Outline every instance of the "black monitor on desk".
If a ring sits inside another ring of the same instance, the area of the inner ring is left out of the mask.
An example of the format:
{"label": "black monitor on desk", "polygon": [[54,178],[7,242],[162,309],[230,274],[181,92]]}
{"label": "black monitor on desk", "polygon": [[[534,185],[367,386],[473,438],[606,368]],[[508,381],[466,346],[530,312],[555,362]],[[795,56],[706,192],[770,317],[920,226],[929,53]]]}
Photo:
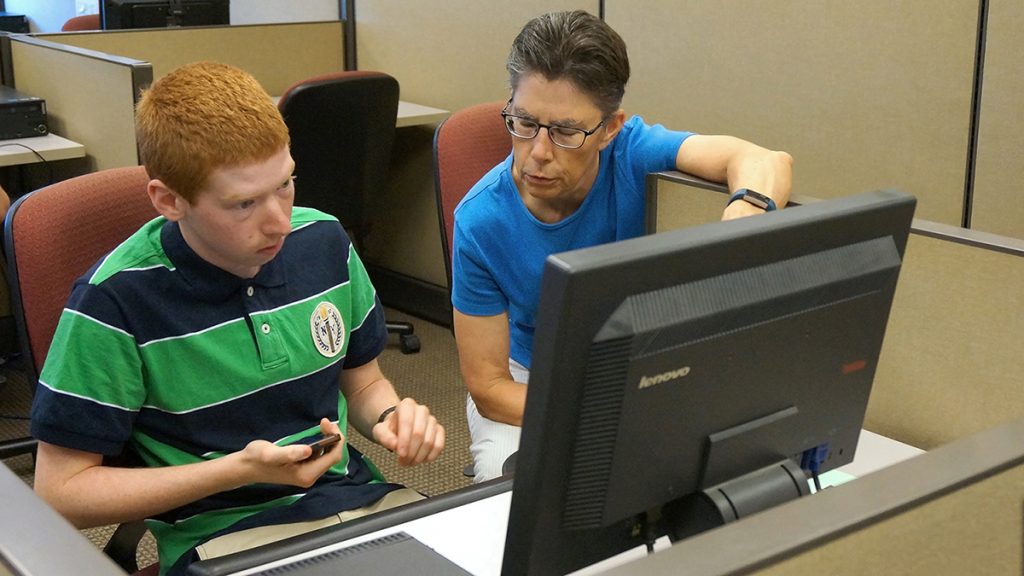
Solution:
{"label": "black monitor on desk", "polygon": [[101,0],[100,5],[100,16],[103,30],[222,25],[228,25],[230,21],[230,0]]}
{"label": "black monitor on desk", "polygon": [[759,216],[664,233],[548,257],[544,274],[522,436],[518,455],[502,571],[507,576],[563,574],[666,535],[678,539],[807,493],[807,469],[823,472],[853,461],[915,205],[913,197],[893,192],[878,192],[805,205]]}

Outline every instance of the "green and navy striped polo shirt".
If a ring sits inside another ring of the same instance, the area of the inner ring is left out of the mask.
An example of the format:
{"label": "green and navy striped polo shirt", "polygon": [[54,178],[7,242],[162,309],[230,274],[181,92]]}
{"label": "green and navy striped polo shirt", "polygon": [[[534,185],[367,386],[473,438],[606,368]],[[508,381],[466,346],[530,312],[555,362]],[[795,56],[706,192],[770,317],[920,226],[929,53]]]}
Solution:
{"label": "green and navy striped polo shirt", "polygon": [[[320,418],[327,417],[347,429],[347,404],[338,387],[340,371],[374,360],[382,352],[387,337],[382,308],[358,256],[337,219],[312,209],[294,208],[291,231],[280,253],[251,279],[239,278],[201,259],[185,242],[177,224],[158,217],[144,226],[77,281],[61,318],[43,369],[32,409],[31,430],[34,437],[52,444],[110,456],[132,451],[148,466],[180,465],[212,459],[244,448],[251,440],[262,439],[283,444],[317,431]],[[148,520],[157,539],[164,571],[199,542],[213,535],[253,526],[319,518],[377,500],[396,486],[384,483],[373,465],[350,446],[344,458],[308,490],[278,485],[252,485],[218,494]]]}

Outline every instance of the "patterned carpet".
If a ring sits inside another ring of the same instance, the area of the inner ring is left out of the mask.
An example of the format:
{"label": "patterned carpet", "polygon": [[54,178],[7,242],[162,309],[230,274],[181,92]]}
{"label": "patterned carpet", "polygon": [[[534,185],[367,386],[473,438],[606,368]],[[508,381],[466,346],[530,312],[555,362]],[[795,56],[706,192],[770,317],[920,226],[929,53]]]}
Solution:
{"label": "patterned carpet", "polygon": [[[396,337],[380,358],[384,374],[390,378],[402,396],[410,396],[428,405],[446,429],[446,449],[434,463],[408,468],[398,466],[390,453],[352,431],[348,435],[351,442],[378,465],[389,481],[401,483],[428,495],[437,495],[470,485],[471,480],[462,474],[463,468],[470,463],[469,438],[465,415],[465,389],[461,381],[454,339],[449,329],[388,309],[387,318],[393,321],[411,321],[423,345],[419,354],[401,354]],[[7,382],[0,385],[0,441],[27,435],[27,420],[16,418],[27,416],[30,403],[30,392],[18,358],[0,366],[0,375],[6,376]],[[6,459],[2,462],[31,485],[33,480],[33,463],[29,455]],[[139,547],[139,566],[146,566],[156,561],[155,544],[148,534]],[[103,527],[81,531],[98,547],[103,547],[114,527]]]}

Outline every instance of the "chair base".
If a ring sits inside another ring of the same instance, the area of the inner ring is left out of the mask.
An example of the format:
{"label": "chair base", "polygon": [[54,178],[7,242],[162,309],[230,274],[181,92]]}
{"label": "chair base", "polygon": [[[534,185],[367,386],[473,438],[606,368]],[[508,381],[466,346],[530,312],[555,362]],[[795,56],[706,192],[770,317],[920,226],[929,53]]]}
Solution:
{"label": "chair base", "polygon": [[148,529],[142,520],[119,524],[102,551],[124,570],[130,574],[139,572],[136,556],[138,545]]}
{"label": "chair base", "polygon": [[25,454],[32,454],[34,460],[37,447],[37,441],[33,438],[27,437],[0,442],[0,459],[4,459]]}
{"label": "chair base", "polygon": [[414,334],[414,329],[411,323],[405,322],[386,322],[386,329],[389,334],[399,334],[401,353],[408,354],[420,352],[421,345],[418,336]]}

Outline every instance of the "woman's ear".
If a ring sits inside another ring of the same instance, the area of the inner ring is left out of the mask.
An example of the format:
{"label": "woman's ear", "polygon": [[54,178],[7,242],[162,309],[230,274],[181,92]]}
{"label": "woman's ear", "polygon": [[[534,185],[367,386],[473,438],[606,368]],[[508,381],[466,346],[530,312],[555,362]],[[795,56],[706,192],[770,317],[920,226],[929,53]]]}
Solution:
{"label": "woman's ear", "polygon": [[624,126],[625,118],[625,111],[620,108],[610,116],[606,122],[600,147],[603,150],[614,139]]}
{"label": "woman's ear", "polygon": [[171,221],[179,221],[187,212],[188,202],[170,188],[159,179],[152,179],[147,186],[147,192],[154,207],[161,215]]}

